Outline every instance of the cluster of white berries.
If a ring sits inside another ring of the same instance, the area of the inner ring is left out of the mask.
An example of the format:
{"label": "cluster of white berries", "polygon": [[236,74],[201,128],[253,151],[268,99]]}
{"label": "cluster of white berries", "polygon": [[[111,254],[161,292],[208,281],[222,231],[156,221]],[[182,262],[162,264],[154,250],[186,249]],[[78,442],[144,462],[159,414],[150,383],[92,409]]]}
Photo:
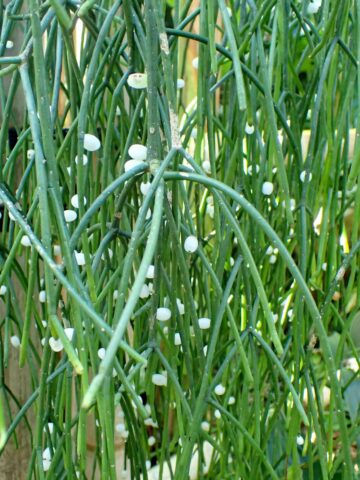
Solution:
{"label": "cluster of white berries", "polygon": [[126,162],[124,166],[125,172],[144,162],[146,160],[147,154],[147,147],[143,145],[139,144],[134,144],[129,147],[128,151],[128,155],[132,158]]}
{"label": "cluster of white berries", "polygon": [[[51,349],[55,352],[59,352],[63,350],[64,347],[62,342],[60,338],[55,339],[54,337],[50,337],[49,341],[49,345]],[[68,328],[64,329],[65,334],[71,343],[74,333],[74,328]]]}
{"label": "cluster of white berries", "polygon": [[271,264],[275,264],[277,260],[278,249],[276,247],[275,249],[271,246],[269,246],[266,251],[265,253],[269,256],[269,263]]}
{"label": "cluster of white berries", "polygon": [[[83,141],[84,149],[90,152],[95,152],[101,148],[101,143],[99,139],[94,135],[89,133],[85,133]],[[71,223],[75,221],[78,216],[76,211],[71,209],[64,209],[64,216],[66,223]],[[78,194],[76,194],[71,197],[70,201],[73,208],[78,209],[80,203]],[[81,164],[85,167],[88,163],[88,158],[86,154],[83,154],[83,158]],[[75,156],[75,163],[76,165],[80,164],[78,156]],[[87,204],[87,200],[84,196],[82,199],[84,206]],[[67,170],[70,176],[71,174],[71,167],[67,167]],[[32,155],[32,151],[28,150],[28,159],[31,152]],[[28,244],[23,246],[29,246]]]}
{"label": "cluster of white berries", "polygon": [[124,423],[117,423],[115,427],[116,432],[118,433],[120,437],[126,440],[128,437],[129,433]]}

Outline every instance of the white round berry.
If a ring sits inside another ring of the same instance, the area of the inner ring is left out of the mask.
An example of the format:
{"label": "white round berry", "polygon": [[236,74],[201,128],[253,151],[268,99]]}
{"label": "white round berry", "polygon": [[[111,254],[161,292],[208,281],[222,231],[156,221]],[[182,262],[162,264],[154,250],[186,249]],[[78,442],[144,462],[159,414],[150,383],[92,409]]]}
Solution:
{"label": "white round berry", "polygon": [[[78,194],[74,194],[71,199],[71,203],[74,208],[79,208],[79,198]],[[83,204],[86,205],[87,201],[86,197],[83,197]]]}
{"label": "white round berry", "polygon": [[307,11],[308,14],[316,14],[319,10],[321,6],[321,2],[315,1],[313,2],[311,2],[308,4]]}
{"label": "white round berry", "polygon": [[263,194],[268,196],[272,194],[274,188],[273,183],[266,181],[268,182],[264,182],[262,186],[262,192]]}
{"label": "white round berry", "polygon": [[199,245],[198,240],[194,235],[189,235],[185,240],[184,244],[184,248],[186,252],[193,253],[197,250],[198,246]]}
{"label": "white round berry", "polygon": [[154,279],[155,275],[155,269],[154,265],[149,265],[146,276],[146,278],[150,279]]}
{"label": "white round berry", "polygon": [[99,150],[101,146],[101,142],[100,141],[95,135],[86,133],[84,136],[84,149],[91,152]]}
{"label": "white round berry", "polygon": [[51,349],[55,352],[59,352],[63,350],[63,345],[60,339],[55,339],[54,337],[50,337],[49,341],[49,345]]}
{"label": "white round berry", "polygon": [[210,424],[206,421],[202,421],[204,422],[201,422],[201,426],[202,430],[207,431],[205,432],[209,432],[210,428]]}
{"label": "white round berry", "polygon": [[225,388],[222,384],[218,384],[215,388],[214,390],[215,394],[220,396],[223,395],[224,395],[226,389]]}
{"label": "white round berry", "polygon": [[171,317],[171,312],[169,308],[163,307],[159,307],[157,310],[156,315],[156,319],[160,321],[168,321]]}
{"label": "white round berry", "polygon": [[80,252],[74,251],[76,261],[79,266],[81,266],[85,265],[86,261],[85,260],[85,256],[83,252]]}
{"label": "white round berry", "polygon": [[11,345],[15,348],[19,348],[20,346],[20,340],[18,336],[15,335],[10,337],[10,341]]}
{"label": "white round berry", "polygon": [[156,373],[152,375],[152,383],[157,386],[166,386],[167,384],[167,376],[164,376],[166,375]]}
{"label": "white round berry", "polygon": [[158,426],[157,422],[156,422],[150,417],[144,420],[144,425],[149,426],[153,428],[158,428]]}
{"label": "white round berry", "polygon": [[147,154],[147,147],[143,145],[139,144],[134,144],[129,147],[128,152],[129,155],[132,159],[142,161],[146,160]]}
{"label": "white round berry", "polygon": [[125,425],[122,423],[120,423],[115,426],[115,429],[120,436],[121,437],[124,439],[127,439],[129,434],[129,433],[126,429]]}
{"label": "white round berry", "polygon": [[21,239],[21,244],[25,247],[29,247],[31,246],[31,242],[29,237],[27,235],[23,235]]}
{"label": "white round berry", "polygon": [[185,81],[182,79],[177,79],[177,88],[180,89],[184,88],[185,85]]}
{"label": "white round berry", "polygon": [[64,329],[65,334],[69,340],[71,342],[73,338],[74,332],[74,328],[69,327]]}
{"label": "white round berry", "polygon": [[204,171],[206,174],[210,174],[211,172],[211,165],[210,161],[206,160],[203,162],[202,163],[202,167]]}
{"label": "white round berry", "polygon": [[45,303],[46,301],[46,292],[43,290],[42,289],[39,293],[39,299],[40,303]]}
{"label": "white round berry", "polygon": [[150,182],[144,183],[142,182],[140,185],[140,190],[143,195],[146,196],[150,189],[151,185],[151,183]]}
{"label": "white round berry", "polygon": [[180,299],[176,299],[177,307],[180,315],[184,315],[185,311],[185,309],[184,305],[181,301]]}
{"label": "white round berry", "polygon": [[43,451],[42,456],[43,460],[49,460],[47,461],[51,460],[51,452],[49,447],[48,447]]}
{"label": "white round berry", "polygon": [[65,221],[68,223],[70,223],[76,220],[77,218],[77,213],[73,210],[65,210],[64,213]]}
{"label": "white round berry", "polygon": [[245,130],[246,134],[251,135],[253,134],[255,130],[254,125],[246,123],[245,128]]}
{"label": "white round berry", "polygon": [[275,264],[277,260],[277,256],[273,254],[271,256],[270,254],[269,263],[271,264]]}
{"label": "white round berry", "polygon": [[198,322],[199,326],[199,328],[205,330],[205,329],[209,329],[211,324],[211,320],[208,318],[199,318]]}
{"label": "white round berry", "polygon": [[147,87],[147,74],[143,73],[134,73],[130,75],[129,76],[127,82],[130,87],[136,89],[143,89]]}
{"label": "white round berry", "polygon": [[97,354],[98,352],[98,356],[102,361],[104,358],[106,353],[106,349],[104,347],[100,347],[102,348],[99,348]]}
{"label": "white round berry", "polygon": [[139,297],[143,299],[148,298],[150,296],[150,292],[149,288],[147,284],[144,284],[140,292]]}
{"label": "white round berry", "polygon": [[30,160],[32,159],[35,154],[35,150],[31,149],[27,150],[27,159]]}
{"label": "white round berry", "polygon": [[132,169],[139,165],[141,165],[143,162],[144,161],[132,159],[125,162],[124,167],[124,171],[127,172]]}

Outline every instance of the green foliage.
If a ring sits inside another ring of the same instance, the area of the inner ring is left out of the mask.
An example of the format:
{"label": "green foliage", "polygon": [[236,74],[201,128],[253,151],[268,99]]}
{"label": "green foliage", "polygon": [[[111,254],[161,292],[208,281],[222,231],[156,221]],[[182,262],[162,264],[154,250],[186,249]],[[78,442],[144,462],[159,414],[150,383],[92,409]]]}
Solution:
{"label": "green foliage", "polygon": [[[359,468],[359,247],[360,192],[359,185],[360,5],[349,0],[313,2],[263,0],[258,2],[127,0],[95,2],[15,0],[1,13],[0,70],[0,199],[3,207],[0,237],[0,447],[3,451],[33,410],[37,421],[29,427],[32,449],[26,478],[122,478],[115,461],[117,442],[125,442],[126,478],[303,479],[355,479]],[[28,368],[32,395],[21,405],[7,379],[18,347],[20,368]],[[95,430],[95,455],[90,458],[86,440],[91,429]],[[24,38],[13,47],[7,42],[20,24]],[[12,128],[16,138],[13,142],[7,133]],[[150,464],[159,472],[149,473]]]}

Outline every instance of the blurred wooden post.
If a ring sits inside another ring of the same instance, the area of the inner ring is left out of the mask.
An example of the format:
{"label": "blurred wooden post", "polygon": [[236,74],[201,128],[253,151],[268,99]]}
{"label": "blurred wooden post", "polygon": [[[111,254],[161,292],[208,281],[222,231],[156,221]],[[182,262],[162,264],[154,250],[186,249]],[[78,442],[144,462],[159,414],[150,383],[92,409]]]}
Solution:
{"label": "blurred wooden post", "polygon": [[[16,437],[18,444],[16,445],[14,439],[14,434],[9,441],[4,451],[0,457],[0,480],[20,480],[25,479],[31,453],[31,435],[23,419],[16,429]],[[9,350],[8,367],[4,369],[5,383],[14,395],[19,403],[23,405],[32,393],[31,377],[27,366],[21,369],[19,367],[19,354],[20,350],[9,344]],[[25,109],[24,102],[24,98],[20,84],[16,94],[12,112],[12,118],[9,127],[21,127],[23,122]],[[10,36],[13,46],[5,51],[7,55],[16,55],[19,53],[23,39],[23,33],[20,27],[22,22],[15,22],[15,25]],[[25,300],[24,294],[22,289],[14,275],[12,277],[21,312],[24,312]],[[3,87],[6,93],[11,83],[12,75],[1,78]],[[11,413],[13,418],[18,413],[19,408],[9,395]],[[0,319],[4,318],[6,309],[3,300],[0,300]],[[27,416],[30,425],[34,425],[34,410],[30,409]],[[15,169],[16,174],[21,176],[21,169]],[[24,263],[24,259],[18,258],[19,264]],[[6,422],[8,426],[11,419],[7,418]],[[2,112],[0,107],[0,122],[2,118]],[[3,4],[7,5],[10,0],[6,0]],[[14,334],[18,334],[17,330]]]}

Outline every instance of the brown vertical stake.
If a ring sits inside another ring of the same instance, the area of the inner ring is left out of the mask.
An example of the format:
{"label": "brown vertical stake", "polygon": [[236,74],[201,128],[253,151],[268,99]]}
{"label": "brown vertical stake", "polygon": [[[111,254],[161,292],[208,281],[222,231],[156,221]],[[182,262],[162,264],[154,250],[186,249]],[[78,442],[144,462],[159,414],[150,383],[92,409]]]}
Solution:
{"label": "brown vertical stake", "polygon": [[[31,453],[31,435],[23,419],[15,430],[17,443],[16,445],[14,433],[8,442],[2,454],[0,454],[0,480],[20,480],[25,479]],[[28,365],[23,368],[19,369],[19,356],[20,350],[9,344],[8,368],[4,368],[4,380],[5,384],[12,392],[21,406],[27,401],[32,392],[32,386],[29,380],[31,378]],[[20,127],[23,122],[25,109],[23,92],[20,85],[16,92],[11,122],[8,127]],[[10,35],[10,39],[13,43],[12,47],[6,50],[6,55],[17,55],[20,51],[23,40],[23,33],[20,24],[15,26]],[[21,311],[25,311],[25,305],[26,299],[17,279],[13,276],[14,286]],[[10,407],[12,418],[18,413],[19,408],[11,397],[7,395],[10,403]],[[11,85],[12,74],[2,79],[4,90],[6,93]],[[30,409],[27,413],[27,419],[31,425],[35,425],[35,417],[34,410]],[[2,299],[0,302],[0,319],[4,319],[6,308]],[[17,258],[20,264],[25,262],[25,258]],[[6,425],[9,426],[11,420],[6,416]],[[21,175],[20,169],[16,168],[16,174]],[[9,0],[4,1],[5,6],[9,4]],[[2,118],[2,112],[0,108],[0,122]],[[35,337],[32,332],[31,337]]]}

